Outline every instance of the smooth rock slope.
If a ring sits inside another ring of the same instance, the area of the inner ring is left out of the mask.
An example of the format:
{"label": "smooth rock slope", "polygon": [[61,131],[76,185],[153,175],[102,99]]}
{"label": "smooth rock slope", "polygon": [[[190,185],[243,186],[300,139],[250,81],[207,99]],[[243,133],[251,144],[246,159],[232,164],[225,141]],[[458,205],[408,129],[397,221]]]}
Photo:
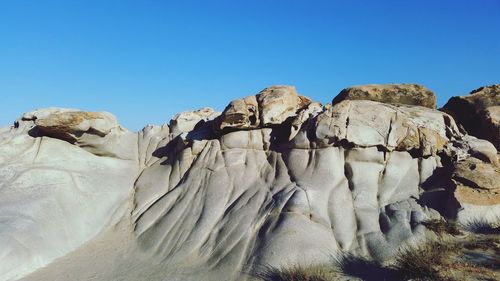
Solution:
{"label": "smooth rock slope", "polygon": [[301,95],[292,86],[272,86],[255,95],[232,101],[221,114],[208,108],[176,115],[168,125],[146,127],[138,133],[132,133],[121,127],[111,114],[103,112],[86,112],[70,109],[44,109],[24,114],[12,127],[0,130],[0,280],[251,280],[251,271],[263,266],[311,265],[328,261],[331,257],[347,252],[383,261],[389,259],[406,243],[418,243],[427,233],[422,222],[434,218],[443,218],[464,223],[479,218],[493,224],[500,223],[500,174],[497,148],[488,141],[467,135],[455,121],[461,112],[454,111],[453,116],[435,109],[435,97],[431,91],[419,85],[371,85],[345,90],[330,104],[324,106]]}

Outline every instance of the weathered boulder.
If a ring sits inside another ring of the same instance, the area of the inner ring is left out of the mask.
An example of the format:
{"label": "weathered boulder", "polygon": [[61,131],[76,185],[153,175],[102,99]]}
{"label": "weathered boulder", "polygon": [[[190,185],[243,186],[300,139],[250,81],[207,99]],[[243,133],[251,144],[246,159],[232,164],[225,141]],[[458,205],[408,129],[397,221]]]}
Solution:
{"label": "weathered boulder", "polygon": [[249,96],[242,99],[238,99],[231,102],[226,108],[222,114],[219,127],[221,130],[225,128],[244,129],[249,129],[258,128],[260,124],[260,117],[259,108],[256,96]]}
{"label": "weathered boulder", "polygon": [[452,115],[457,122],[462,125],[465,130],[470,134],[482,139],[486,139],[493,143],[497,149],[500,149],[500,84],[497,85],[485,86],[472,91],[469,95],[453,97],[445,104],[442,110]]}
{"label": "weathered boulder", "polygon": [[272,86],[261,91],[257,96],[259,107],[262,126],[264,126],[281,124],[290,117],[295,116],[299,110],[311,103],[311,100],[303,96],[299,96],[296,91],[295,87],[291,86]]}
{"label": "weathered boulder", "polygon": [[36,126],[36,128],[41,135],[57,138],[73,143],[77,142],[80,137],[84,134],[93,134],[102,137],[110,133],[111,130],[118,127],[117,119],[112,114],[105,112],[87,112],[68,109],[43,109],[23,114],[21,118],[22,121],[33,121]]}
{"label": "weathered boulder", "polygon": [[308,98],[297,94],[295,87],[289,86],[278,85],[269,87],[263,90],[256,95],[232,101],[224,110],[219,119],[218,126],[221,130],[226,128],[239,129],[251,129],[268,127],[274,125],[278,125],[286,121],[288,118],[296,116],[300,110],[308,106],[312,102]]}
{"label": "weathered boulder", "polygon": [[494,145],[488,141],[482,139],[478,139],[472,136],[466,135],[462,138],[466,146],[465,149],[468,149],[467,153],[471,156],[481,160],[484,162],[493,164],[494,166],[498,166],[499,164],[498,156],[498,152]]}
{"label": "weathered boulder", "polygon": [[476,158],[470,157],[455,164],[452,175],[453,189],[453,199],[458,205],[456,209],[456,215],[459,222],[466,223],[473,221],[480,221],[493,224],[497,224],[500,213],[500,168],[493,164],[484,162]]}
{"label": "weathered boulder", "polygon": [[356,86],[344,89],[333,99],[332,104],[337,104],[344,100],[368,100],[393,104],[402,104],[427,107],[432,109],[436,109],[436,97],[432,91],[423,86],[415,84],[376,84],[370,85]]}
{"label": "weathered boulder", "polygon": [[124,159],[138,159],[137,151],[131,151],[128,147],[137,143],[137,138],[135,134],[123,128],[119,125],[115,116],[107,112],[87,112],[74,109],[56,108],[50,108],[46,109],[41,109],[26,113],[16,121],[15,126],[23,130],[27,130],[31,136],[38,137],[46,137],[58,139],[74,144],[93,154],[101,156],[109,156]]}
{"label": "weathered boulder", "polygon": [[[496,192],[496,202],[490,202],[493,204],[500,204],[500,168],[489,163],[485,163],[479,159],[473,158],[469,158],[459,162],[455,165],[453,174],[452,175],[453,179],[462,186],[466,186],[479,192],[484,191],[485,193],[489,192],[491,196]],[[478,205],[482,205],[479,202]]]}
{"label": "weathered boulder", "polygon": [[327,109],[316,118],[316,135],[318,139],[332,143],[346,142],[360,147],[379,146],[387,150],[410,151],[417,151],[419,156],[433,155],[442,150],[451,138],[457,138],[461,135],[452,118],[446,114],[435,110],[420,107],[404,106],[398,106],[371,101],[361,100],[346,100]]}
{"label": "weathered boulder", "polygon": [[187,111],[176,114],[170,121],[170,131],[173,135],[177,135],[183,133],[191,131],[201,122],[205,122],[214,119],[221,114],[215,111],[211,108],[206,107],[198,110],[192,111]]}

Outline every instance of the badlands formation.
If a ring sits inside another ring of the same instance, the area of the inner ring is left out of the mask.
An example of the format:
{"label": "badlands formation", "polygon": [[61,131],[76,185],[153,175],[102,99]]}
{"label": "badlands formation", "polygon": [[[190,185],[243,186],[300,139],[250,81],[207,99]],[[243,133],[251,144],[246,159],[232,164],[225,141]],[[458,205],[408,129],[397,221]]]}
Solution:
{"label": "badlands formation", "polygon": [[104,112],[84,112],[72,109],[47,108],[23,114],[11,127],[0,129],[0,280],[89,280],[98,281],[253,280],[251,272],[262,266],[314,265],[329,262],[333,257],[348,253],[380,261],[390,260],[404,244],[417,243],[429,234],[424,222],[435,219],[444,219],[461,224],[479,220],[485,224],[498,225],[500,221],[500,168],[497,150],[500,146],[500,85],[481,88],[464,97],[453,97],[442,110],[437,110],[434,93],[420,85],[401,84],[397,85],[369,85],[344,89],[330,104],[322,105],[298,94],[293,86],[275,86],[267,88],[256,95],[232,101],[221,114],[209,108],[177,114],[168,125],[148,126],[136,133],[123,129],[112,114]]}

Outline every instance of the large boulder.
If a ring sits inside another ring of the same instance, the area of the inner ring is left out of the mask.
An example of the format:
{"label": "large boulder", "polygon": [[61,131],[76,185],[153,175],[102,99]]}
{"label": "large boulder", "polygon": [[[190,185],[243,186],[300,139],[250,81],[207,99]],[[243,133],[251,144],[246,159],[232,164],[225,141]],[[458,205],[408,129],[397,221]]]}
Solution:
{"label": "large boulder", "polygon": [[241,129],[249,129],[258,128],[260,124],[260,118],[259,107],[257,101],[256,96],[248,96],[248,97],[231,101],[224,111],[221,116],[220,124],[219,128],[222,129],[228,128]]}
{"label": "large boulder", "polygon": [[461,124],[468,133],[482,139],[486,139],[493,143],[497,149],[500,149],[500,84],[497,85],[485,86],[472,91],[469,95],[452,97],[444,106],[442,110],[452,115],[457,122]]}
{"label": "large boulder", "polygon": [[500,178],[500,167],[492,163],[486,162],[474,157],[469,157],[454,164],[452,175],[452,184],[451,188],[452,194],[452,201],[455,201],[457,205],[455,214],[459,222],[467,223],[475,221],[487,222],[493,224],[498,224],[498,218],[500,211]]}
{"label": "large boulder", "polygon": [[216,112],[211,108],[208,107],[197,110],[191,111],[187,111],[176,114],[170,121],[170,127],[172,135],[177,135],[188,132],[192,131],[198,124],[212,120],[219,116],[221,112]]}
{"label": "large boulder", "polygon": [[288,86],[278,85],[266,88],[254,96],[250,96],[245,98],[232,101],[224,110],[219,119],[219,129],[231,128],[232,129],[251,129],[267,127],[280,124],[284,122],[289,118],[296,116],[300,110],[307,107],[312,102],[309,98],[298,95],[294,86]]}
{"label": "large boulder", "polygon": [[436,109],[436,97],[432,91],[423,86],[415,84],[375,84],[371,85],[354,86],[344,89],[333,99],[332,104],[337,104],[344,100],[370,100],[384,103],[413,105],[427,107],[432,109]]}
{"label": "large boulder", "polygon": [[127,130],[119,125],[115,116],[107,112],[87,112],[74,109],[58,108],[38,109],[24,114],[17,120],[14,127],[18,127],[22,130],[27,130],[30,135],[34,137],[47,137],[62,140],[78,146],[91,153],[101,156],[109,156],[124,159],[138,159],[137,151],[131,150],[128,147],[137,143],[137,138],[134,133]]}
{"label": "large boulder", "polygon": [[487,163],[475,158],[468,158],[465,160],[461,161],[455,165],[455,168],[452,177],[460,188],[461,189],[467,188],[471,193],[475,192],[479,195],[484,195],[484,200],[479,200],[480,197],[472,198],[461,197],[460,201],[474,203],[477,205],[483,205],[500,204],[500,167]]}
{"label": "large boulder", "polygon": [[454,138],[459,138],[461,134],[451,117],[445,113],[426,108],[400,105],[399,106],[364,100],[346,100],[327,109],[317,116],[315,134],[319,141],[330,143],[346,143],[356,146],[366,147],[371,146],[378,146],[389,151],[397,150],[414,152],[420,156],[434,155],[444,149],[446,144]]}
{"label": "large boulder", "polygon": [[261,121],[263,126],[274,125],[281,124],[290,117],[295,116],[299,110],[311,103],[311,100],[303,96],[299,96],[296,91],[295,87],[291,86],[272,86],[261,91],[257,96],[257,98],[259,105]]}
{"label": "large boulder", "polygon": [[33,121],[39,134],[61,139],[73,143],[77,142],[82,135],[87,134],[97,135],[101,137],[105,136],[113,129],[119,127],[116,119],[112,114],[105,112],[89,112],[67,109],[51,108],[53,109],[44,109],[38,110],[24,114],[21,118],[22,121]]}

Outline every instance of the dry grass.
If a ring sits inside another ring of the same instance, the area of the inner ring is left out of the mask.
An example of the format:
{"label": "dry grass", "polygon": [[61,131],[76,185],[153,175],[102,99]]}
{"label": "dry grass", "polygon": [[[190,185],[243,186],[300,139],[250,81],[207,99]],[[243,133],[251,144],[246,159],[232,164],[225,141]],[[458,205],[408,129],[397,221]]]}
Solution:
{"label": "dry grass", "polygon": [[[493,225],[489,222],[483,219],[479,218],[475,218],[466,223],[462,227],[466,230],[473,233],[480,234],[493,234],[500,235],[500,225]],[[496,221],[500,221],[500,218],[496,220]]]}
{"label": "dry grass", "polygon": [[404,280],[447,281],[470,280],[500,280],[500,236],[497,229],[478,221],[470,225],[462,232],[460,227],[453,223],[438,220],[425,222],[426,227],[438,234],[434,238],[413,246],[408,246],[400,250],[389,266],[369,259],[349,254],[343,254],[333,259],[332,263],[327,265],[310,267],[294,266],[290,268],[278,268],[268,267],[253,275],[265,281],[328,281],[335,280],[396,281]]}
{"label": "dry grass", "polygon": [[451,256],[455,255],[460,252],[461,247],[458,244],[442,239],[436,241],[432,241],[412,247],[408,247],[402,250],[398,256],[396,257],[394,267],[402,280],[414,279],[417,280],[444,280],[442,281],[452,280],[444,274],[447,270],[448,260]]}
{"label": "dry grass", "polygon": [[334,258],[334,266],[338,268],[343,273],[348,276],[356,277],[362,280],[370,281],[391,280],[395,280],[394,277],[396,273],[393,268],[385,266],[378,262],[367,258],[345,253],[340,256],[341,257]]}
{"label": "dry grass", "polygon": [[499,280],[496,272],[500,267],[500,240],[498,236],[492,236],[476,235],[466,238],[442,237],[435,240],[428,241],[417,246],[405,248],[397,257],[394,264],[394,268],[398,273],[400,280],[433,280],[448,281],[471,280]]}
{"label": "dry grass", "polygon": [[441,219],[434,219],[422,222],[422,226],[423,225],[428,229],[434,232],[438,235],[461,235],[462,233],[458,225],[455,223]]}
{"label": "dry grass", "polygon": [[259,269],[251,275],[264,281],[326,281],[337,280],[343,275],[337,269],[328,265],[322,266],[308,266],[308,267],[296,265],[288,268],[279,268],[268,266]]}

